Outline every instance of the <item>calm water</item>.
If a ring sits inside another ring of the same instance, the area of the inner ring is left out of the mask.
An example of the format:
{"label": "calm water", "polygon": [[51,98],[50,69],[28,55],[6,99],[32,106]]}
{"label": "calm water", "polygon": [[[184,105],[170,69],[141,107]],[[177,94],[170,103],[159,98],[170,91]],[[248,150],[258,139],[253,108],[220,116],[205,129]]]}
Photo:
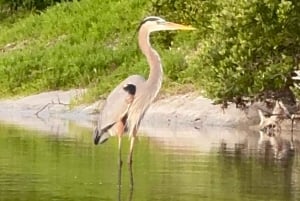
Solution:
{"label": "calm water", "polygon": [[[51,200],[60,201],[76,200],[81,201],[95,200],[100,201],[110,200],[137,201],[183,201],[204,200],[213,201],[226,200],[233,201],[246,200],[250,201],[267,200],[279,201],[300,200],[300,171],[299,154],[288,152],[280,159],[274,159],[274,151],[269,145],[258,150],[258,134],[253,133],[247,134],[236,142],[229,140],[225,137],[212,140],[207,136],[207,142],[203,142],[205,138],[187,136],[181,139],[177,132],[175,137],[139,137],[135,148],[133,171],[134,189],[130,189],[130,178],[131,174],[125,162],[122,171],[122,184],[119,189],[118,184],[117,139],[113,137],[102,146],[94,146],[90,137],[91,130],[71,125],[69,134],[51,134],[43,132],[33,131],[0,124],[0,201],[47,201]],[[128,151],[129,141],[125,137],[123,154],[124,162]],[[279,144],[278,150],[288,146]]]}

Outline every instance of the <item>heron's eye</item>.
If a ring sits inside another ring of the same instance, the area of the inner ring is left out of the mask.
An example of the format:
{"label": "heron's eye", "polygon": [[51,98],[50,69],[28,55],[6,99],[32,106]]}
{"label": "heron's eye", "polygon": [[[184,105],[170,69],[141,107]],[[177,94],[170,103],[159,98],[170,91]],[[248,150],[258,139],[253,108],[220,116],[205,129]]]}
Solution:
{"label": "heron's eye", "polygon": [[163,20],[158,20],[156,21],[158,25],[164,24],[166,22]]}

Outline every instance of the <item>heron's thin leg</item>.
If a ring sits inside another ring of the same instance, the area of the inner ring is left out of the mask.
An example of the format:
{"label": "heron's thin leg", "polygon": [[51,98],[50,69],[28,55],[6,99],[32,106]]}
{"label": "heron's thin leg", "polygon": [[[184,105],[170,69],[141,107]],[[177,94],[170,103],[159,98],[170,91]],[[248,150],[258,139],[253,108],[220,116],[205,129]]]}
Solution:
{"label": "heron's thin leg", "polygon": [[122,153],[121,155],[122,143],[122,137],[120,134],[118,137],[118,153],[119,151],[118,155],[119,159],[118,157],[119,162],[118,160],[120,166],[122,166],[122,155],[121,157]]}
{"label": "heron's thin leg", "polygon": [[[130,188],[131,186],[130,190],[130,194],[132,194],[133,190],[134,183],[134,179],[133,174],[132,165],[130,165],[129,168],[130,182]],[[132,197],[132,196],[133,195],[129,196]]]}
{"label": "heron's thin leg", "polygon": [[129,170],[130,172],[129,171],[130,175],[130,185],[132,191],[133,189],[134,183],[133,179],[132,166],[132,162],[133,150],[135,138],[135,136],[132,136],[131,139],[130,147],[130,151],[128,159]]}
{"label": "heron's thin leg", "polygon": [[133,150],[134,148],[135,136],[132,136],[131,138],[130,147],[130,151],[128,159],[128,163],[131,167],[132,163]]}
{"label": "heron's thin leg", "polygon": [[[119,201],[123,200],[121,198],[121,191],[122,191],[121,187],[121,183],[119,183],[118,187],[118,201]],[[119,182],[122,180],[120,178],[121,174],[120,176],[121,171],[119,169]],[[119,168],[120,168],[120,167],[119,166]]]}
{"label": "heron's thin leg", "polygon": [[121,187],[121,183],[122,173],[121,175],[122,171],[122,162],[121,153],[121,149],[122,137],[120,134],[118,137],[118,143],[119,141],[118,145],[118,149],[119,153],[117,154],[119,154],[118,159],[118,163],[119,167],[118,172],[118,182],[119,188]]}
{"label": "heron's thin leg", "polygon": [[[130,190],[129,194],[128,201],[132,201],[133,195],[133,176],[132,167],[131,165],[129,169],[130,179]],[[123,186],[119,185],[118,192],[118,201],[119,201],[123,200],[121,198],[122,187]],[[121,177],[121,174],[120,175]]]}
{"label": "heron's thin leg", "polygon": [[131,167],[132,166],[132,162],[133,152],[135,140],[137,131],[137,130],[136,126],[132,131],[131,135],[130,133],[131,138],[129,139],[131,139],[130,146],[130,151],[128,159],[128,163]]}

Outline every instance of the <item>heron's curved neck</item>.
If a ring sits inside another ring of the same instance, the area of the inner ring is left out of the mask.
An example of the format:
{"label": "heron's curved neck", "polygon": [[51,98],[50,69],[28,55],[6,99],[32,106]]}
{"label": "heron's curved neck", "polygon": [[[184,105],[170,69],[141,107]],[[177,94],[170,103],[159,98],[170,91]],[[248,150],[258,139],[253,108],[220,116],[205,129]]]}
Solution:
{"label": "heron's curved neck", "polygon": [[154,92],[153,96],[156,96],[158,92],[161,87],[163,75],[163,71],[161,63],[159,54],[151,47],[149,38],[150,34],[145,27],[141,27],[139,31],[139,45],[141,50],[146,57],[150,68],[150,71],[149,76],[146,82],[147,85],[151,87],[153,94]]}

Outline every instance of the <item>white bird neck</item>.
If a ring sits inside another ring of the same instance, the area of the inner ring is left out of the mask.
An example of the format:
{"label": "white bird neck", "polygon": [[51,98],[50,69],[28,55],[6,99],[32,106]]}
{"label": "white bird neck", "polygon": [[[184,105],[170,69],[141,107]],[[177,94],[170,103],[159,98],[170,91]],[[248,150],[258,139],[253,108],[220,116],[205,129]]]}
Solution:
{"label": "white bird neck", "polygon": [[147,86],[151,87],[151,91],[153,94],[153,99],[156,97],[161,87],[162,83],[163,75],[163,71],[159,54],[151,47],[150,40],[150,34],[147,29],[147,28],[142,26],[139,31],[139,46],[141,50],[146,57],[150,68],[149,76],[146,82]]}

